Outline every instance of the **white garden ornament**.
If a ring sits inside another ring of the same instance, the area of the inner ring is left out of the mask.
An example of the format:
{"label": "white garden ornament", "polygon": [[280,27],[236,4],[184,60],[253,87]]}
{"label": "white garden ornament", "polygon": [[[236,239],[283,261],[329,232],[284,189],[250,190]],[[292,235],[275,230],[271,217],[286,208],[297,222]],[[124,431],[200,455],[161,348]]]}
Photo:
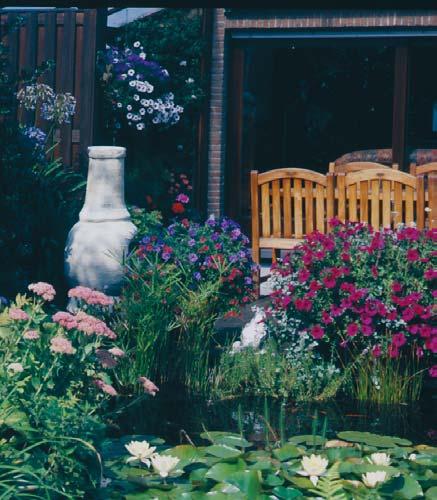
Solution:
{"label": "white garden ornament", "polygon": [[88,148],[89,164],[85,203],[79,215],[79,220],[69,232],[65,250],[65,271],[70,287],[81,285],[96,289],[113,296],[119,295],[123,274],[122,259],[127,252],[129,243],[136,232],[136,228],[132,222],[124,201],[124,160],[126,153],[126,149],[122,147],[108,146],[93,146]]}

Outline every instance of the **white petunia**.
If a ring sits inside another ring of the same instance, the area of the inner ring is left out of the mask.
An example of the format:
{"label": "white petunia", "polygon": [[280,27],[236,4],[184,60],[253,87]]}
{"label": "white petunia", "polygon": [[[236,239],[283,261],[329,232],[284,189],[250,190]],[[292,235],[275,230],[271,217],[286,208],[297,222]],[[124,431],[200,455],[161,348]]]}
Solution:
{"label": "white petunia", "polygon": [[182,66],[187,66],[187,61],[185,60],[181,60],[183,61],[180,61],[179,65]]}
{"label": "white petunia", "polygon": [[130,120],[131,120],[133,115],[131,114],[133,113],[127,113],[126,116],[127,119]]}
{"label": "white petunia", "polygon": [[149,104],[146,104],[147,100],[143,98],[143,99],[140,100],[140,104],[143,106],[147,106]]}
{"label": "white petunia", "polygon": [[132,87],[136,86],[136,82],[133,80],[132,79],[129,83],[130,86]]}
{"label": "white petunia", "polygon": [[144,115],[146,112],[144,108],[140,108],[139,111],[140,115]]}
{"label": "white petunia", "polygon": [[132,69],[129,69],[127,72],[127,73],[129,76],[133,76],[135,73],[136,72]]}
{"label": "white petunia", "polygon": [[132,107],[130,104],[126,106],[126,109],[129,111],[133,110],[132,109]]}
{"label": "white petunia", "polygon": [[120,102],[118,102],[117,105],[118,108],[121,108],[122,107],[122,103]]}
{"label": "white petunia", "polygon": [[194,79],[190,77],[190,78],[187,79],[186,82],[187,83],[189,84],[194,83]]}
{"label": "white petunia", "polygon": [[137,130],[143,130],[145,128],[144,123],[138,123],[136,126]]}
{"label": "white petunia", "polygon": [[135,41],[133,44],[133,47],[137,48],[141,46],[139,45],[141,45],[139,41]]}
{"label": "white petunia", "polygon": [[139,101],[140,98],[138,94],[134,94],[133,98],[135,101]]}
{"label": "white petunia", "polygon": [[143,52],[142,51],[139,55],[140,58],[145,59],[146,59],[146,54]]}

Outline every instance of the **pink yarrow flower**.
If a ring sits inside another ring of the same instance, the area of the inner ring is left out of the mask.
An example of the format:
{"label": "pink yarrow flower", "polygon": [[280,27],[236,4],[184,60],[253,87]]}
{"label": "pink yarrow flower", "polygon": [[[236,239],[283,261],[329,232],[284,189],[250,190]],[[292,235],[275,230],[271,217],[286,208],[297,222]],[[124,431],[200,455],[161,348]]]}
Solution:
{"label": "pink yarrow flower", "polygon": [[28,330],[24,332],[23,337],[24,338],[28,340],[37,340],[40,336],[39,332],[35,330]]}
{"label": "pink yarrow flower", "polygon": [[19,308],[13,308],[9,310],[9,318],[13,320],[25,321],[29,319],[29,316],[26,312]]}
{"label": "pink yarrow flower", "polygon": [[145,392],[150,395],[155,396],[158,391],[159,393],[159,389],[152,381],[145,377],[138,377],[138,382],[142,384],[143,387]]}
{"label": "pink yarrow flower", "polygon": [[75,353],[76,349],[72,346],[71,342],[66,338],[61,336],[55,336],[50,340],[51,345],[50,350],[55,353],[68,354],[70,355]]}
{"label": "pink yarrow flower", "polygon": [[68,297],[77,299],[81,300],[90,305],[109,306],[113,305],[114,301],[112,297],[110,297],[102,292],[87,287],[81,286],[77,286],[77,287],[70,289],[68,293]]}
{"label": "pink yarrow flower", "polygon": [[47,301],[51,301],[55,298],[56,292],[54,288],[51,284],[44,282],[36,282],[38,283],[33,283],[28,286],[28,289],[45,300]]}

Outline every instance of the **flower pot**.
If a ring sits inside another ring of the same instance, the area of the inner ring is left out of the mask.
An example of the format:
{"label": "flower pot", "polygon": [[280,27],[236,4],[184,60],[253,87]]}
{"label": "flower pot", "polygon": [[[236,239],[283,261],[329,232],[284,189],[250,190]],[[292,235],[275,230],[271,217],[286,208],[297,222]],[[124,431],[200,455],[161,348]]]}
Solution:
{"label": "flower pot", "polygon": [[119,295],[123,276],[123,258],[127,253],[129,243],[135,234],[136,228],[130,219],[130,215],[126,207],[124,197],[124,160],[126,153],[126,149],[122,147],[104,146],[93,146],[88,148],[89,164],[85,202],[79,216],[79,221],[72,228],[69,233],[65,249],[65,271],[70,287],[81,285],[102,291],[109,295]]}

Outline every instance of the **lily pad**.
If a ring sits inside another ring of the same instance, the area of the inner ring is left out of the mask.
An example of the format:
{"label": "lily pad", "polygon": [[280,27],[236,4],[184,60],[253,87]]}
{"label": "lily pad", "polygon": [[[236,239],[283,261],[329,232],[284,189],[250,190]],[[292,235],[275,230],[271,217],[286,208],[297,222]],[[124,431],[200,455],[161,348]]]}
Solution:
{"label": "lily pad", "polygon": [[430,488],[425,492],[425,499],[429,500],[433,500],[437,499],[437,486],[434,486]]}
{"label": "lily pad", "polygon": [[230,458],[234,458],[239,456],[243,453],[237,449],[227,445],[212,445],[205,448],[205,452],[216,457],[224,459]]}
{"label": "lily pad", "polygon": [[321,445],[325,444],[327,440],[323,436],[317,435],[301,435],[299,436],[295,436],[289,439],[288,441],[293,444],[304,444],[310,446],[314,445],[314,444],[318,446]]}
{"label": "lily pad", "polygon": [[280,499],[285,500],[293,499],[295,498],[302,497],[303,495],[300,491],[294,488],[290,487],[287,487],[279,486],[274,488],[272,492]]}
{"label": "lily pad", "polygon": [[260,471],[248,470],[241,471],[231,474],[225,481],[234,485],[239,488],[240,491],[246,494],[248,498],[253,499],[257,498],[261,490],[261,475]]}
{"label": "lily pad", "polygon": [[210,479],[220,482],[225,481],[227,477],[236,472],[240,471],[245,470],[246,464],[243,459],[238,459],[236,463],[218,463],[209,469],[205,476]]}
{"label": "lily pad", "polygon": [[283,485],[285,479],[275,474],[270,473],[272,474],[268,474],[266,478],[264,479],[263,484],[270,487],[274,487]]}
{"label": "lily pad", "polygon": [[387,448],[395,447],[396,445],[403,446],[409,446],[412,444],[411,441],[394,436],[386,436],[375,434],[369,432],[351,431],[344,431],[337,434],[340,439],[347,441],[361,443],[371,446]]}
{"label": "lily pad", "polygon": [[292,444],[285,444],[285,445],[281,447],[278,449],[273,450],[273,454],[278,460],[282,461],[286,461],[290,459],[299,457],[303,454],[301,449],[300,449],[296,446]]}

